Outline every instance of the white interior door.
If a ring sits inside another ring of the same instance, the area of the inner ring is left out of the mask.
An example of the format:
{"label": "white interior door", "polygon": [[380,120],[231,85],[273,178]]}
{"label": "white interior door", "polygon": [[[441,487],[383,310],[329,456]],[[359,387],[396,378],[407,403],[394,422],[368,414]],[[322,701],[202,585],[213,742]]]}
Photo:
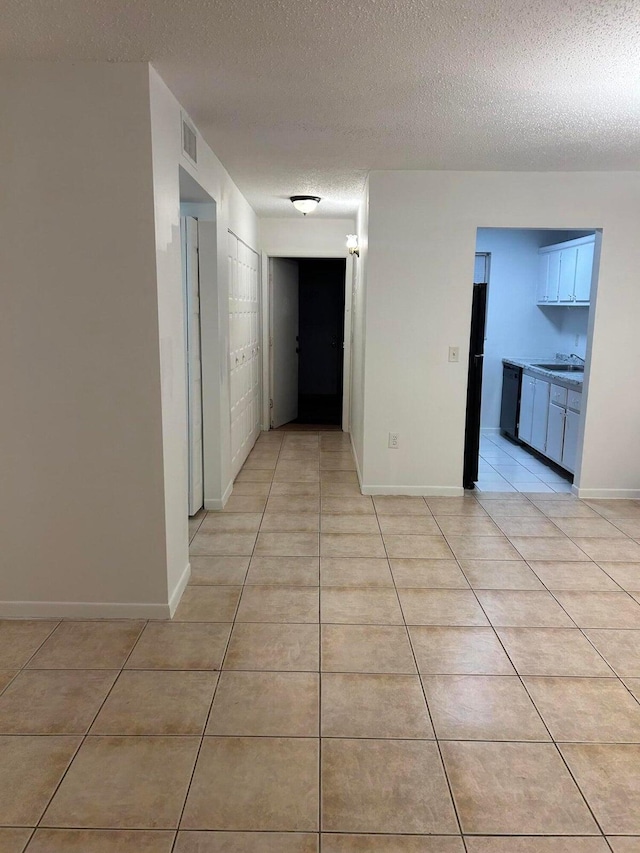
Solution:
{"label": "white interior door", "polygon": [[198,220],[192,217],[183,217],[182,222],[183,250],[183,267],[185,287],[187,366],[188,432],[188,443],[189,515],[193,515],[202,507],[204,498],[203,479],[202,384],[200,324],[200,301],[198,243]]}
{"label": "white interior door", "polygon": [[271,427],[276,428],[296,419],[298,414],[298,337],[299,325],[298,302],[298,262],[280,258],[270,258],[271,350],[271,395],[273,403],[271,413]]}
{"label": "white interior door", "polygon": [[228,238],[229,281],[229,349],[231,424],[232,476],[236,476],[258,437],[260,429],[261,376],[259,346],[260,324],[260,309],[258,255],[235,235],[229,231]]}

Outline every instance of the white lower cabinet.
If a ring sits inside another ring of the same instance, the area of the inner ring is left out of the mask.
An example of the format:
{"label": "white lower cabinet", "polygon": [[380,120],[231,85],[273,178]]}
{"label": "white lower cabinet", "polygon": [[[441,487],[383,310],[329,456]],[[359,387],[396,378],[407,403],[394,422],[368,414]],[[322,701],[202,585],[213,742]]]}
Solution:
{"label": "white lower cabinet", "polygon": [[550,382],[536,378],[535,383],[535,391],[533,409],[531,436],[531,445],[536,449],[544,453],[546,448],[549,406]]}
{"label": "white lower cabinet", "polygon": [[581,392],[554,383],[524,372],[522,380],[518,438],[572,473],[574,472],[577,449],[577,440],[581,406]]}
{"label": "white lower cabinet", "polygon": [[531,438],[533,415],[533,411],[535,392],[535,385],[536,381],[534,377],[525,373],[522,379],[521,395],[518,430],[518,438],[523,441],[529,444],[531,443]]}
{"label": "white lower cabinet", "polygon": [[562,460],[561,464],[571,472],[575,472],[575,463],[576,459],[578,431],[580,416],[578,412],[567,410],[566,415]]}
{"label": "white lower cabinet", "polygon": [[560,464],[562,463],[566,411],[564,407],[551,402],[549,406],[549,410],[547,434],[546,455],[554,461]]}

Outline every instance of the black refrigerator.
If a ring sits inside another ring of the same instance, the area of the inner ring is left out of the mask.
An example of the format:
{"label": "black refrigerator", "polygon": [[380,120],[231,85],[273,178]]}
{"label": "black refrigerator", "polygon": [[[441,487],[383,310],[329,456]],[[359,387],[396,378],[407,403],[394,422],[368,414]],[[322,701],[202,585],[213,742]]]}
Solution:
{"label": "black refrigerator", "polygon": [[480,443],[480,425],[484,348],[487,300],[487,283],[474,283],[473,292],[468,377],[463,478],[464,489],[473,489],[478,476],[478,463]]}

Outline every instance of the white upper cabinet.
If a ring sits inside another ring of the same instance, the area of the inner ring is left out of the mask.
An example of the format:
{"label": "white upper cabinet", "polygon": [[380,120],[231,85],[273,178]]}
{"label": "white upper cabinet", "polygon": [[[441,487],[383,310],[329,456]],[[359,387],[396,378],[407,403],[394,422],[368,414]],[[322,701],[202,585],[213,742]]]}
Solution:
{"label": "white upper cabinet", "polygon": [[593,268],[595,235],[584,237],[539,249],[539,273],[537,293],[537,305],[589,305]]}

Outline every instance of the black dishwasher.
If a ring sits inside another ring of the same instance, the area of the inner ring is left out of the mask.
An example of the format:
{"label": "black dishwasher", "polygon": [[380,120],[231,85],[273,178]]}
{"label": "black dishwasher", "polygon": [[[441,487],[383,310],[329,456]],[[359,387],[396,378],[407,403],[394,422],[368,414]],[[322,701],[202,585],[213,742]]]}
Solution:
{"label": "black dishwasher", "polygon": [[517,439],[522,378],[523,368],[508,364],[503,364],[503,378],[500,421],[500,429],[502,433],[512,438]]}

